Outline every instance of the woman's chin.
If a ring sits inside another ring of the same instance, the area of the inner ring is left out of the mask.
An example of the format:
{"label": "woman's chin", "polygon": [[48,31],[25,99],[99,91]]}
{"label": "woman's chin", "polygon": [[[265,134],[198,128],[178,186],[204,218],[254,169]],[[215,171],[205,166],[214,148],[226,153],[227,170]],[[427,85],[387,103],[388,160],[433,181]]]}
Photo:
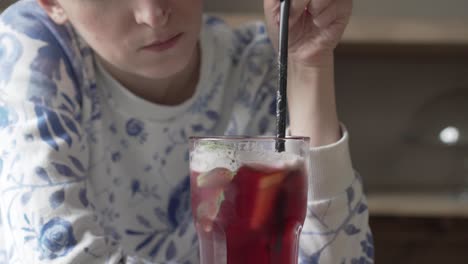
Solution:
{"label": "woman's chin", "polygon": [[178,76],[179,75],[184,75],[183,73],[185,70],[190,71],[192,70],[190,68],[196,64],[190,60],[191,56],[187,55],[188,56],[177,56],[177,58],[172,58],[169,60],[162,60],[157,62],[153,62],[149,65],[145,67],[140,70],[140,75],[146,78],[155,79],[164,79]]}
{"label": "woman's chin", "polygon": [[165,79],[170,78],[176,76],[182,72],[188,64],[187,62],[185,65],[165,65],[161,67],[161,65],[159,65],[154,68],[146,69],[147,70],[142,70],[139,75],[145,78],[152,79]]}

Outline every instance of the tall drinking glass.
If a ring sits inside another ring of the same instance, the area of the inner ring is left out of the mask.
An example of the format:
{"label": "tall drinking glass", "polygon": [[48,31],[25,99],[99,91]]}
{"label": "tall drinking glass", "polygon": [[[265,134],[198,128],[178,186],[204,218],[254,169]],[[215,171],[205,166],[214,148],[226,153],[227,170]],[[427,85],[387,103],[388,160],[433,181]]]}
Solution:
{"label": "tall drinking glass", "polygon": [[[305,218],[308,187],[309,139],[302,137],[291,137],[279,139],[274,137],[191,137],[190,143],[191,197],[192,210],[199,240],[201,264],[288,264],[297,263],[299,235]],[[278,153],[275,147],[279,141],[285,145],[285,152]]]}

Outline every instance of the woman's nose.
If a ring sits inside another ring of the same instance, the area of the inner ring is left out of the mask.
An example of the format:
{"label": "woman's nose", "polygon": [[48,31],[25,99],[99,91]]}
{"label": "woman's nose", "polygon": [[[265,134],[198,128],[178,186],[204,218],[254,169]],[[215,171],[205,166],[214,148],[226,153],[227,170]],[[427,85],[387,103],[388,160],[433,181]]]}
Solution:
{"label": "woman's nose", "polygon": [[135,20],[137,24],[145,24],[150,27],[153,28],[164,26],[168,23],[171,14],[171,10],[167,0],[136,0],[138,3],[135,8]]}

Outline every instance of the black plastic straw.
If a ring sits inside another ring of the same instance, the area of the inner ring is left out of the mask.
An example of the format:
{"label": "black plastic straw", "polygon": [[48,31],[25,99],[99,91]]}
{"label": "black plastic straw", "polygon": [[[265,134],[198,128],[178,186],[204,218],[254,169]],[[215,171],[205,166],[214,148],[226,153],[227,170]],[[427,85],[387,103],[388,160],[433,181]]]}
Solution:
{"label": "black plastic straw", "polygon": [[279,35],[278,63],[279,77],[279,88],[277,94],[277,120],[276,129],[278,140],[276,146],[276,150],[279,152],[283,152],[285,148],[284,140],[280,140],[280,138],[284,138],[286,135],[287,102],[287,71],[288,51],[288,38],[289,18],[290,0],[280,0],[280,12]]}

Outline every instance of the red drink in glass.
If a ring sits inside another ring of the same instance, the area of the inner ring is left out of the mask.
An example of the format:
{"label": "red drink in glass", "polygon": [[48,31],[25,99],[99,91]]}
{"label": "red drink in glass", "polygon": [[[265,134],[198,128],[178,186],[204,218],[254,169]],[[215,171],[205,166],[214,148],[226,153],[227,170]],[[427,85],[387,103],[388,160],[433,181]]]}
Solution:
{"label": "red drink in glass", "polygon": [[[229,166],[218,166],[200,171],[192,166],[191,175],[191,181],[192,209],[200,244],[201,264],[267,264],[271,263],[286,264],[297,263],[298,239],[305,218],[307,198],[307,167],[304,157],[297,155],[287,163],[280,160],[275,164],[270,158],[262,162],[262,158],[251,158],[257,156],[277,155],[281,159],[279,153],[267,153],[263,150],[247,157],[245,150],[237,153],[231,146],[225,150],[231,152]],[[223,152],[222,148],[213,151],[219,153]],[[232,157],[232,153],[236,153],[237,157]],[[214,155],[222,159],[222,155]]]}

